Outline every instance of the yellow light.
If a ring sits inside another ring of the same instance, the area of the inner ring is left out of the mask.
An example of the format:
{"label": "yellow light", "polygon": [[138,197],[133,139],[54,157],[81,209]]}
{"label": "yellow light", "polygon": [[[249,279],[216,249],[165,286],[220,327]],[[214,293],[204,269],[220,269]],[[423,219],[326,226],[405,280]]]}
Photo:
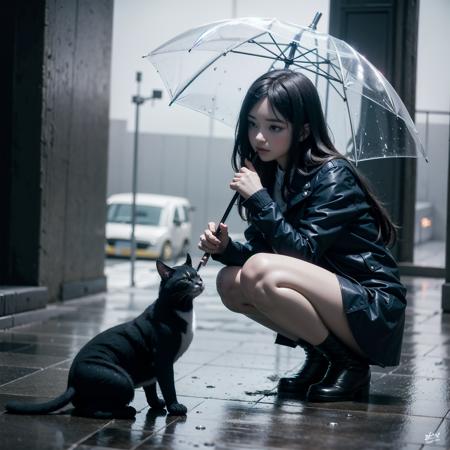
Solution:
{"label": "yellow light", "polygon": [[432,225],[432,221],[431,219],[426,217],[422,217],[420,223],[422,228],[430,228]]}

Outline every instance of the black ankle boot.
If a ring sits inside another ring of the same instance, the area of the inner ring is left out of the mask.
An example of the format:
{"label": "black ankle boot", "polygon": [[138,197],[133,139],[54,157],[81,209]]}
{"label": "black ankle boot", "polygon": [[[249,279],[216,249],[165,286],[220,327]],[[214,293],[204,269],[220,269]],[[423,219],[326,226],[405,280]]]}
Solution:
{"label": "black ankle boot", "polygon": [[368,396],[370,384],[370,368],[367,360],[357,355],[334,336],[330,333],[324,342],[315,347],[319,351],[331,362],[324,378],[318,383],[311,385],[307,393],[307,397],[308,401],[321,402],[343,401],[364,398]]}
{"label": "black ankle boot", "polygon": [[303,340],[299,340],[298,343],[304,350],[306,354],[306,359],[302,367],[293,377],[283,378],[280,379],[278,385],[278,394],[293,394],[297,396],[305,396],[309,386],[320,381],[324,376],[327,370],[329,363],[328,359],[325,357],[309,343]]}

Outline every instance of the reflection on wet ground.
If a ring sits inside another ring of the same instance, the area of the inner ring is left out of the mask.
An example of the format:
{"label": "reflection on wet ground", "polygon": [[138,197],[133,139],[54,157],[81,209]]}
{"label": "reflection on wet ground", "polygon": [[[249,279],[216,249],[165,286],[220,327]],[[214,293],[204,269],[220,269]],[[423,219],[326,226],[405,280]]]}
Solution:
{"label": "reflection on wet ground", "polygon": [[[450,315],[441,315],[440,306],[442,280],[406,278],[409,302],[401,366],[386,368],[374,367],[369,402],[311,403],[294,399],[281,399],[274,395],[278,378],[297,369],[303,360],[302,351],[273,345],[274,334],[247,319],[231,313],[222,306],[215,290],[215,276],[219,268],[212,263],[202,272],[207,289],[196,301],[197,329],[192,345],[175,366],[179,399],[189,410],[187,417],[177,418],[149,410],[142,389],[137,389],[133,405],[139,412],[134,420],[97,420],[71,416],[71,406],[56,414],[45,416],[16,416],[0,413],[0,447],[8,450],[21,449],[188,449],[192,448],[231,449],[336,449],[395,449],[450,448],[450,388],[447,381],[450,374]],[[138,315],[157,295],[157,285],[145,288],[115,289],[106,294],[70,302],[67,313],[42,323],[36,323],[0,332],[0,412],[7,401],[20,398],[38,401],[50,398],[64,392],[71,360],[85,342],[100,331]]]}

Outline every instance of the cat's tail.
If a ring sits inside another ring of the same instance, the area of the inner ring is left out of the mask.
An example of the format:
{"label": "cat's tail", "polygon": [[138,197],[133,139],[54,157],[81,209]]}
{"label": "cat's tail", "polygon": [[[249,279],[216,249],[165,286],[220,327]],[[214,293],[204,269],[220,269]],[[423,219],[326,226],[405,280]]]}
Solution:
{"label": "cat's tail", "polygon": [[71,401],[75,394],[75,389],[69,386],[65,393],[54,399],[47,402],[34,404],[32,403],[27,403],[19,401],[14,401],[8,402],[5,406],[6,411],[10,413],[19,414],[46,414],[59,409],[66,405]]}

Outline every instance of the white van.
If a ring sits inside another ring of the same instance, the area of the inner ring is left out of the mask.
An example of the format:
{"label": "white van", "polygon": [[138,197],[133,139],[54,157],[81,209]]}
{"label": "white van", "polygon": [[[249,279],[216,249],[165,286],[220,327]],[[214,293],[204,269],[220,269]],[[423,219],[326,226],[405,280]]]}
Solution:
{"label": "white van", "polygon": [[[192,209],[187,198],[152,194],[138,194],[136,196],[136,223],[135,227],[136,257],[149,258],[160,258],[167,261],[178,255],[186,254],[189,248],[191,236],[191,222],[189,216]],[[106,243],[105,248],[106,256],[131,256],[131,225],[132,193],[111,195],[107,201]]]}

